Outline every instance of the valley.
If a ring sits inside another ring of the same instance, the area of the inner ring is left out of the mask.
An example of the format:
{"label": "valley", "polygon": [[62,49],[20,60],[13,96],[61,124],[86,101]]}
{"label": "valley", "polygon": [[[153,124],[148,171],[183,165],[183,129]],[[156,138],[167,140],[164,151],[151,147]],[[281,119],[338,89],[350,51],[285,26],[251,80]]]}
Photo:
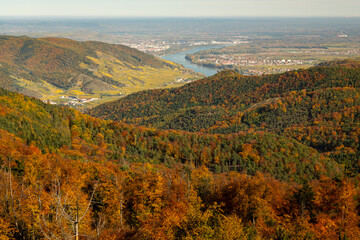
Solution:
{"label": "valley", "polygon": [[215,67],[199,65],[188,60],[186,57],[189,54],[193,54],[200,51],[204,50],[211,49],[221,48],[223,46],[219,45],[211,45],[209,46],[202,46],[189,49],[191,50],[182,51],[168,55],[162,56],[163,59],[180,64],[185,67],[185,68],[190,69],[196,72],[204,74],[205,76],[209,76],[213,75],[217,73],[217,69]]}
{"label": "valley", "polygon": [[[0,18],[0,140],[0,239],[133,240],[143,239],[190,240],[194,239],[215,240],[290,240],[294,239],[321,240],[341,240],[360,239],[360,99],[359,18],[331,18],[247,17],[203,18],[198,16],[193,18],[70,18],[28,17]],[[94,3],[80,4],[81,13]],[[143,5],[156,8],[156,1]],[[212,2],[208,3],[195,11],[199,13]],[[120,10],[132,3],[122,2]],[[95,11],[106,5],[102,2]],[[78,6],[74,0],[70,8]]]}

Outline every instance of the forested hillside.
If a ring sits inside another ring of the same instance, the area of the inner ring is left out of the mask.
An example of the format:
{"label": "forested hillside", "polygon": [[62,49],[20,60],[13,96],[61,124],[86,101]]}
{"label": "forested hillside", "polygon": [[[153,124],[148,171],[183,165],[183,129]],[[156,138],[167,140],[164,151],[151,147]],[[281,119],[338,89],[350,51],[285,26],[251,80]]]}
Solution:
{"label": "forested hillside", "polygon": [[[139,124],[146,124],[151,119],[160,117],[166,120],[165,115],[169,115],[189,109],[197,107],[207,107],[214,108],[213,113],[217,108],[223,109],[231,114],[231,112],[244,110],[252,106],[257,103],[273,98],[279,97],[286,92],[305,90],[312,91],[332,87],[346,87],[351,86],[357,89],[360,85],[360,62],[345,61],[347,62],[331,63],[335,66],[320,66],[308,69],[300,69],[295,71],[278,74],[259,76],[245,76],[229,70],[221,72],[211,77],[196,81],[179,88],[143,91],[109,103],[98,106],[90,111],[92,115],[104,118],[116,120],[121,120],[125,119],[128,122]],[[182,129],[187,130],[185,125]]]}
{"label": "forested hillside", "polygon": [[91,115],[107,119],[120,120],[129,123],[167,129],[176,129],[194,132],[219,133],[223,134],[234,133],[241,131],[264,131],[290,137],[302,143],[311,147],[345,165],[349,172],[358,172],[360,120],[359,111],[360,62],[347,60],[325,63],[319,66],[305,70],[301,69],[283,74],[258,76],[254,77],[244,76],[232,71],[224,71],[212,77],[189,84],[180,88],[139,92],[117,101],[98,106],[90,111]]}
{"label": "forested hillside", "polygon": [[125,46],[92,41],[82,42],[59,38],[39,38],[0,36],[0,87],[40,98],[54,100],[63,95],[83,97],[118,96],[149,88],[162,87],[166,84],[173,83],[180,78],[194,79],[198,78],[197,74],[190,72],[179,65],[162,60],[153,56]]}
{"label": "forested hillside", "polygon": [[135,162],[141,162],[173,164],[177,163],[194,165],[196,167],[205,166],[218,173],[232,170],[243,171],[253,174],[257,171],[266,172],[278,179],[289,180],[300,182],[304,179],[318,178],[322,174],[333,176],[341,172],[341,168],[334,162],[327,158],[322,156],[316,151],[297,142],[277,135],[263,132],[227,134],[229,135],[200,134],[171,130],[158,130],[153,128],[137,127],[117,122],[102,120],[90,117],[68,108],[62,108],[44,103],[36,99],[2,90],[0,100],[1,105],[0,128],[18,136],[23,139],[29,144],[34,144],[44,152],[55,152],[59,149],[77,149],[71,157],[80,160],[90,159],[94,161],[100,161],[111,160],[117,162],[124,160]]}
{"label": "forested hillside", "polygon": [[252,132],[221,135],[201,133],[192,133],[175,130],[160,130],[93,118],[71,109],[45,104],[39,100],[1,89],[0,96],[0,179],[2,187],[0,196],[0,235],[2,239],[72,239],[75,234],[82,238],[117,239],[290,239],[294,236],[310,239],[352,239],[360,234],[357,201],[359,194],[356,177],[351,179],[344,176],[341,166],[329,158],[322,156],[315,150],[288,138],[266,132]]}
{"label": "forested hillside", "polygon": [[[193,114],[194,123],[213,117],[210,110],[216,110],[221,117],[202,130],[195,129],[191,132],[177,129],[166,130],[95,118],[72,109],[47,104],[39,100],[6,90],[0,89],[0,187],[0,239],[73,239],[76,235],[83,239],[332,239],[357,239],[360,234],[358,139],[358,114],[357,67],[344,65],[325,66],[308,70],[298,70],[309,77],[323,71],[319,82],[300,83],[293,79],[290,85],[285,78],[295,74],[250,78],[231,72],[225,72],[179,89],[167,90],[155,90],[169,100],[182,95],[174,95],[174,91],[192,92],[195,100],[191,98],[182,104],[169,101],[168,110],[170,115],[177,114],[170,106],[176,109],[190,108],[180,114]],[[227,102],[239,82],[249,84],[250,88],[243,86],[243,94],[237,96],[237,102]],[[145,102],[139,101],[138,109],[147,106],[145,96],[157,99],[153,91],[125,97],[125,102],[138,96],[142,96]],[[156,102],[148,101],[149,106],[158,104],[159,108],[151,109],[159,114],[167,103],[159,98]],[[273,81],[271,89],[264,83],[258,87],[250,87],[253,79],[268,81]],[[213,94],[213,99],[202,99],[198,93],[207,94],[200,86],[206,85]],[[212,89],[209,81],[224,87],[223,91]],[[343,86],[341,76],[347,76],[349,84]],[[255,91],[263,92],[263,96],[250,94],[251,88]],[[277,85],[285,85],[292,91],[284,91]],[[197,111],[205,112],[196,120]],[[230,88],[220,82],[234,84]],[[296,84],[307,87],[298,90]],[[146,120],[140,117],[135,123]],[[284,84],[277,82],[281,77]]]}

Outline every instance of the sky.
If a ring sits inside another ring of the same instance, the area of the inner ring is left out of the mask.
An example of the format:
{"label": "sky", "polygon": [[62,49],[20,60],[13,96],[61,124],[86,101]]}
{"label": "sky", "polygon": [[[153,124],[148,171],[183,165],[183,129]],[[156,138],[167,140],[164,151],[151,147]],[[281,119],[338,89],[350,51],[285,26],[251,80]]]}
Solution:
{"label": "sky", "polygon": [[285,17],[360,17],[360,0],[0,0],[0,17],[14,16],[18,17],[35,16],[52,16],[59,17],[63,16],[76,17],[268,17],[272,16]]}

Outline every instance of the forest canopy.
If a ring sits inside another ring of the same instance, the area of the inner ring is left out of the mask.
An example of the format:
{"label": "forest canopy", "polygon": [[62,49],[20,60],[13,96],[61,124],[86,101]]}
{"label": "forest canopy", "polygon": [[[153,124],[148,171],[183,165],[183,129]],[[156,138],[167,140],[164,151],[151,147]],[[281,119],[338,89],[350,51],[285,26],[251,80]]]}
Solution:
{"label": "forest canopy", "polygon": [[[39,100],[6,90],[0,89],[0,176],[0,203],[0,239],[73,239],[75,235],[83,239],[356,239],[360,235],[358,138],[359,134],[359,94],[358,90],[359,70],[357,63],[351,62],[324,66],[277,75],[254,77],[243,76],[229,70],[177,89],[147,91],[132,95],[93,111],[94,115],[102,109],[106,116],[124,115],[124,121],[105,120],[89,116],[72,109],[47,104]],[[168,118],[173,125],[157,128],[159,120]],[[192,123],[197,127],[186,129]],[[208,86],[209,96],[203,89]],[[193,118],[199,113],[199,119]],[[202,120],[204,125],[198,126]]]}

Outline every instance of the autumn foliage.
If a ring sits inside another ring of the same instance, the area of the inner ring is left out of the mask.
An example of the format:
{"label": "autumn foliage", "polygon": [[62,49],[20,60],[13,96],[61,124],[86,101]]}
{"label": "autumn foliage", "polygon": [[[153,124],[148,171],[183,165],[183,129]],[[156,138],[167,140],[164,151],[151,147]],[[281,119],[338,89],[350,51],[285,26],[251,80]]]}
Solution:
{"label": "autumn foliage", "polygon": [[[74,239],[76,235],[81,239],[357,239],[360,235],[358,140],[358,94],[356,86],[332,86],[279,93],[272,88],[265,90],[272,93],[262,102],[251,103],[243,112],[227,116],[222,113],[231,110],[231,100],[218,113],[226,117],[206,131],[192,133],[180,130],[161,130],[156,128],[130,125],[122,122],[94,118],[71,109],[46,104],[38,100],[0,89],[0,239]],[[209,116],[207,111],[217,111],[217,107],[209,106],[205,110],[198,108],[194,111],[205,111],[204,116]],[[242,76],[236,81],[251,81]],[[317,79],[326,83],[320,75],[315,74]],[[229,79],[238,76],[231,72]],[[201,100],[194,97],[193,104]],[[297,116],[293,121],[289,116]],[[165,90],[157,90],[165,94]]]}

